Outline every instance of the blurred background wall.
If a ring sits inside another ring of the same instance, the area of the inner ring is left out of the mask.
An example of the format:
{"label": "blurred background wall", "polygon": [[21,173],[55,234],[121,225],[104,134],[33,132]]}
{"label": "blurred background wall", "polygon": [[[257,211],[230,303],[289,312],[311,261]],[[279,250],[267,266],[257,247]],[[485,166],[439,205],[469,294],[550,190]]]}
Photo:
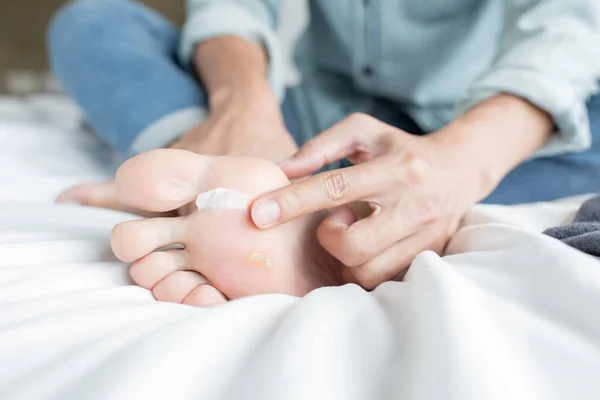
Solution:
{"label": "blurred background wall", "polygon": [[[52,15],[66,0],[0,0],[0,93],[19,94],[25,94],[42,91],[53,90],[55,85],[48,77],[47,68],[47,60],[45,48],[45,32]],[[280,33],[284,47],[289,48],[306,21],[306,7],[305,0],[286,0],[283,5]],[[143,0],[142,2],[161,12],[178,25],[183,22],[185,0]],[[289,77],[292,82],[297,78],[292,69]]]}

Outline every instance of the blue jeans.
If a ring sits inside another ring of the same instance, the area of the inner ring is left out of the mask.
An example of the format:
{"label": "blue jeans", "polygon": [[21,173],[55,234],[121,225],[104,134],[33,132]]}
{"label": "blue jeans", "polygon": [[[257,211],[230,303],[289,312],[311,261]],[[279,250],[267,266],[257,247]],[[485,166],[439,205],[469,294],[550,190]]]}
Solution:
{"label": "blue jeans", "polygon": [[[179,30],[161,16],[133,0],[77,0],[62,9],[55,18],[49,31],[49,52],[53,69],[63,86],[81,107],[97,133],[115,149],[123,154],[131,154],[131,148],[137,136],[148,127],[183,109],[207,107],[207,96],[189,66],[179,65],[176,58]],[[483,201],[487,203],[508,204],[550,200],[583,193],[600,192],[600,97],[596,96],[589,100],[588,107],[593,136],[593,146],[587,151],[531,160],[523,163],[506,176],[494,192]],[[423,134],[419,127],[393,104],[382,100],[378,102],[372,114],[383,121],[415,134]],[[287,127],[300,146],[305,140],[293,97],[288,95],[282,105],[282,110]]]}

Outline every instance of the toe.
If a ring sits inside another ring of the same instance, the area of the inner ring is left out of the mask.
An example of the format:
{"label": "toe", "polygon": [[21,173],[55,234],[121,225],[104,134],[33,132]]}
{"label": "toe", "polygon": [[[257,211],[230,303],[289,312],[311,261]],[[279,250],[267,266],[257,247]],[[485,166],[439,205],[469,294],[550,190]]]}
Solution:
{"label": "toe", "polygon": [[61,193],[56,200],[59,203],[73,203],[85,205],[121,210],[128,208],[117,200],[114,180],[105,182],[94,182],[77,185]]}
{"label": "toe", "polygon": [[113,228],[111,235],[111,246],[115,255],[121,260],[125,262],[133,262],[158,249],[168,246],[178,244],[185,244],[187,225],[184,218],[179,218],[157,218],[137,220],[124,222],[117,225]]}
{"label": "toe", "polygon": [[116,177],[117,194],[120,201],[132,207],[150,211],[167,211],[175,209],[193,201],[197,195],[200,182],[204,181],[214,158],[200,155],[188,151],[169,149],[160,149],[141,154],[128,160],[119,168]]}
{"label": "toe", "polygon": [[[129,207],[119,201],[117,197],[115,182],[112,180],[104,182],[94,182],[78,185],[63,192],[57,197],[56,202],[61,203],[79,204],[87,206],[104,208],[147,216],[158,216],[158,213],[154,213],[146,212]],[[172,215],[172,213],[161,213],[165,215]]]}
{"label": "toe", "polygon": [[201,275],[194,271],[176,271],[163,279],[152,289],[152,293],[157,300],[162,301],[180,303],[199,285],[205,285],[209,282]]}
{"label": "toe", "polygon": [[182,304],[199,307],[208,307],[218,305],[227,302],[226,297],[219,291],[214,287],[210,285],[204,284],[196,287],[189,293],[183,301]]}
{"label": "toe", "polygon": [[[264,159],[248,157],[215,157],[201,155],[184,150],[166,149],[157,149],[137,156],[126,161],[119,169],[116,176],[116,193],[120,202],[131,207],[152,212],[162,212],[174,210],[194,201],[199,192],[213,189],[219,186],[232,188],[243,191],[252,196],[266,192],[285,185],[289,183],[283,171],[274,164]],[[247,179],[251,175],[255,179]]]}
{"label": "toe", "polygon": [[130,274],[134,282],[138,285],[147,289],[151,289],[167,276],[174,272],[189,269],[187,261],[185,257],[185,251],[181,250],[168,250],[150,253],[133,264],[130,268]]}

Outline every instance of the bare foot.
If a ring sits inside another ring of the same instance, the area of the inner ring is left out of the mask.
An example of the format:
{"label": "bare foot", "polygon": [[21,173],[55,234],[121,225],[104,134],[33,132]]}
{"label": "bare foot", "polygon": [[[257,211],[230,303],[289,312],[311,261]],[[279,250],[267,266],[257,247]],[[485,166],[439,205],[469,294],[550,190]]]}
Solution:
{"label": "bare foot", "polygon": [[[122,261],[133,262],[131,274],[136,283],[153,291],[154,296],[159,300],[202,306],[255,294],[280,293],[301,296],[318,287],[342,284],[341,264],[319,245],[316,233],[319,222],[324,218],[324,214],[314,214],[266,231],[256,229],[249,218],[247,211],[235,210],[200,210],[186,216],[167,218],[155,218],[121,223],[114,228],[111,239],[114,252]],[[199,193],[219,187],[239,190],[254,198],[263,193],[288,184],[288,179],[276,165],[266,160],[248,157],[208,157],[181,150],[168,150],[162,149],[143,154],[125,162],[118,171],[116,181],[116,194],[122,204],[151,213],[173,210],[193,201]],[[183,249],[159,250],[167,246],[181,244]]]}

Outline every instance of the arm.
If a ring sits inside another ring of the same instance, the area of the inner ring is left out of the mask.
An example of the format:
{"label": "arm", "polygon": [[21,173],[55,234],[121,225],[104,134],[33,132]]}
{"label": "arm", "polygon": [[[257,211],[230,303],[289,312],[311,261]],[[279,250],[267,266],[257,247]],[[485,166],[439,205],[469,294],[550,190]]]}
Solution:
{"label": "arm", "polygon": [[[480,103],[454,122],[436,133],[423,136],[412,135],[364,115],[353,115],[312,139],[292,159],[280,165],[290,179],[306,176],[332,161],[347,158],[357,165],[344,169],[329,171],[310,177],[261,196],[252,203],[251,216],[258,228],[269,228],[322,209],[333,209],[332,214],[322,222],[317,231],[318,240],[326,250],[348,267],[347,272],[364,287],[370,289],[401,274],[421,251],[432,250],[441,253],[469,207],[489,194],[505,174],[545,143],[553,128],[553,123],[547,114],[526,101],[510,95],[499,95]],[[368,205],[372,213],[366,216],[356,214],[350,205],[358,201]]]}
{"label": "arm", "polygon": [[600,52],[597,47],[600,42],[600,8],[596,0],[505,0],[505,26],[497,56],[489,70],[472,85],[460,110],[466,111],[489,99],[505,92],[524,99],[547,113],[552,119],[555,126],[555,134],[536,155],[545,155],[584,150],[589,147],[591,139],[585,101],[596,89],[596,83],[600,76]]}
{"label": "arm", "polygon": [[269,89],[267,78],[267,67],[268,61],[264,50],[259,44],[253,43],[236,36],[222,36],[200,43],[195,50],[194,63],[197,72],[209,97],[209,109],[215,109],[228,102],[236,95],[241,96],[248,94],[247,100],[251,100],[253,95],[272,97],[272,93]]}
{"label": "arm", "polygon": [[489,194],[499,183],[506,174],[541,148],[548,142],[555,127],[553,121],[547,113],[522,98],[505,94],[501,94],[481,102],[466,112],[456,120],[439,131],[429,136],[437,144],[444,154],[457,154],[461,163],[467,164],[480,174],[473,176],[476,193],[473,202],[480,200]]}
{"label": "arm", "polygon": [[[442,180],[450,186],[449,191],[459,193],[453,200],[460,199],[461,206],[451,212],[460,214],[468,207],[486,197],[509,171],[528,157],[548,140],[553,128],[552,121],[546,113],[524,100],[510,95],[500,95],[484,101],[441,130],[429,135],[418,137],[388,126],[368,116],[353,115],[311,140],[293,157],[280,165],[290,179],[304,177],[339,159],[348,158],[357,165],[346,169],[330,171],[298,182],[257,199],[252,210],[253,221],[260,228],[271,227],[307,214],[357,201],[368,201],[377,180],[381,179],[384,188],[393,192],[393,180],[408,186],[394,195],[410,195],[413,185],[432,184],[431,194],[437,192],[443,197],[443,186],[435,175],[450,175]],[[263,213],[258,209],[269,200],[276,200],[277,212]],[[388,175],[394,170],[392,182]],[[417,215],[412,211],[406,215]]]}
{"label": "arm", "polygon": [[208,119],[188,130],[169,147],[177,148],[212,155],[250,155],[280,161],[297,150],[294,140],[287,131],[281,114],[279,102],[283,92],[283,62],[277,40],[272,30],[275,23],[276,1],[244,0],[192,0],[190,4],[192,13],[184,28],[181,46],[183,62],[194,67],[208,95]]}
{"label": "arm", "polygon": [[[319,226],[318,237],[322,246],[347,266],[351,275],[365,287],[370,288],[395,277],[410,264],[416,255],[427,249],[441,252],[469,206],[486,197],[510,170],[543,146],[538,155],[585,149],[591,141],[584,100],[596,89],[596,81],[600,75],[600,9],[595,0],[506,0],[506,28],[495,63],[472,87],[464,104],[462,116],[438,132],[422,137],[416,137],[362,115],[350,117],[313,139],[282,167],[290,178],[308,175],[327,163],[347,157],[357,165],[344,169],[322,173],[261,196],[252,204],[251,215],[258,228],[268,228],[321,209],[339,207]],[[374,212],[360,221],[344,206],[356,201],[366,202]]]}
{"label": "arm", "polygon": [[[188,0],[188,18],[183,28],[179,54],[182,65],[189,65],[198,60],[197,45],[210,39],[234,35],[260,45],[264,48],[268,61],[268,80],[274,93],[279,100],[283,99],[285,74],[285,59],[275,32],[280,0]],[[244,64],[245,60],[242,61],[238,66]]]}

